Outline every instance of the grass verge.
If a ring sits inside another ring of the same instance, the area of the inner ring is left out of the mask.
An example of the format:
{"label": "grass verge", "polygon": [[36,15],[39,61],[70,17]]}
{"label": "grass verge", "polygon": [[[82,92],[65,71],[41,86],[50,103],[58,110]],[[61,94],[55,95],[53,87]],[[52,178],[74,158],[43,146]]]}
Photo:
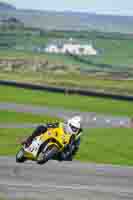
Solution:
{"label": "grass verge", "polygon": [[[82,161],[85,161],[99,163],[112,164],[129,165],[133,165],[133,161],[132,157],[133,151],[133,138],[132,129],[112,128],[108,128],[104,129],[86,129],[82,138],[79,152],[77,154],[75,159]],[[20,138],[29,135],[32,131],[34,129],[25,128],[27,129],[0,129],[0,155],[15,155],[18,150],[20,146],[16,143],[17,138]]]}
{"label": "grass verge", "polygon": [[102,128],[98,129],[86,129],[83,136],[79,153],[77,154],[76,159],[83,161],[87,161],[91,162],[109,164],[131,165],[133,165],[133,161],[132,156],[133,158],[133,138],[132,129],[122,128]]}
{"label": "grass verge", "polygon": [[0,123],[17,123],[15,124],[20,123],[42,123],[53,122],[61,120],[62,119],[60,119],[56,117],[49,116],[43,115],[36,115],[28,113],[19,113],[8,111],[0,111]]}
{"label": "grass verge", "polygon": [[3,80],[14,80],[20,82],[32,83],[37,84],[46,84],[54,86],[61,86],[73,88],[81,88],[86,89],[90,88],[91,90],[98,91],[103,91],[108,92],[115,94],[132,95],[133,93],[133,89],[132,84],[133,86],[133,80],[119,80],[120,77],[116,80],[108,76],[106,76],[104,72],[102,76],[102,72],[100,78],[96,75],[98,74],[93,75],[89,74],[75,73],[70,72],[68,73],[54,73],[53,71],[49,72],[25,72],[22,71],[18,72],[1,72],[0,75],[0,79]]}
{"label": "grass verge", "polygon": [[69,95],[65,94],[48,92],[44,91],[38,91],[12,87],[2,86],[0,86],[0,93],[2,94],[0,97],[0,102],[10,102],[24,104],[29,104],[45,106],[62,108],[75,110],[93,112],[105,114],[119,115],[124,116],[132,116],[133,114],[133,109],[132,102],[114,100],[101,98],[92,97],[88,97],[76,95]]}

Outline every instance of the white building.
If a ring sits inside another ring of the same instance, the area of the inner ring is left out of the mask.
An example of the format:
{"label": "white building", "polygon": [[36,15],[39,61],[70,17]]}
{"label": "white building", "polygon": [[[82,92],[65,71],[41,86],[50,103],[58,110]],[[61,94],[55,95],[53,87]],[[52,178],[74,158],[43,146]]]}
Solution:
{"label": "white building", "polygon": [[48,45],[45,49],[45,52],[52,53],[60,53],[59,49],[58,49],[57,45],[51,44],[52,45]]}
{"label": "white building", "polygon": [[45,49],[45,52],[52,53],[64,53],[62,54],[69,53],[75,55],[95,55],[97,54],[97,50],[93,48],[94,47],[90,44],[86,44],[84,45],[70,42],[69,43],[65,43],[60,46],[60,47],[56,44],[52,44],[48,45]]}
{"label": "white building", "polygon": [[97,54],[97,50],[94,48],[93,47],[91,44],[89,45],[82,45],[81,50],[84,56],[85,55],[96,55]]}

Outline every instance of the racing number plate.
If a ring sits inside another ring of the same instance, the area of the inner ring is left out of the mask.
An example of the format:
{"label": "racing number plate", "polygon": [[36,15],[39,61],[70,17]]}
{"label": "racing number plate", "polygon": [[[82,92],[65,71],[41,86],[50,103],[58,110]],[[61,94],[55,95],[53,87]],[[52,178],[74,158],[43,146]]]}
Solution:
{"label": "racing number plate", "polygon": [[39,148],[42,143],[41,141],[38,141],[34,140],[36,141],[31,142],[33,143],[25,150],[33,154],[33,156],[36,156],[38,152]]}

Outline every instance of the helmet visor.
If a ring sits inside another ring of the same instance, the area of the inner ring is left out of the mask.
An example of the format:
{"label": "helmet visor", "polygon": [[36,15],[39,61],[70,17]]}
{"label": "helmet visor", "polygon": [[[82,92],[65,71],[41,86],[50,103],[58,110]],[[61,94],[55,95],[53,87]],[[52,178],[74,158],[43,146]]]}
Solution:
{"label": "helmet visor", "polygon": [[73,132],[76,132],[74,133],[78,132],[79,128],[76,127],[71,124],[70,125],[70,126]]}

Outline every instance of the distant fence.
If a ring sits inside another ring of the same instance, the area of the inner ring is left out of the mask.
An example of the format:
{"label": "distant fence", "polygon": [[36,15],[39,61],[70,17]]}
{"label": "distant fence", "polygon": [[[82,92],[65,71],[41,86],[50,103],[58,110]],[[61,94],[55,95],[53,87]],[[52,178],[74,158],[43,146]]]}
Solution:
{"label": "distant fence", "polygon": [[116,100],[120,100],[133,101],[133,96],[118,95],[109,93],[100,92],[88,90],[82,89],[71,88],[63,87],[57,87],[46,85],[41,85],[26,83],[22,83],[14,81],[12,81],[0,80],[0,85],[9,86],[14,86],[20,88],[30,89],[35,90],[39,90],[52,92],[59,93],[72,94],[76,94],[84,96],[91,96],[95,97],[108,98]]}

